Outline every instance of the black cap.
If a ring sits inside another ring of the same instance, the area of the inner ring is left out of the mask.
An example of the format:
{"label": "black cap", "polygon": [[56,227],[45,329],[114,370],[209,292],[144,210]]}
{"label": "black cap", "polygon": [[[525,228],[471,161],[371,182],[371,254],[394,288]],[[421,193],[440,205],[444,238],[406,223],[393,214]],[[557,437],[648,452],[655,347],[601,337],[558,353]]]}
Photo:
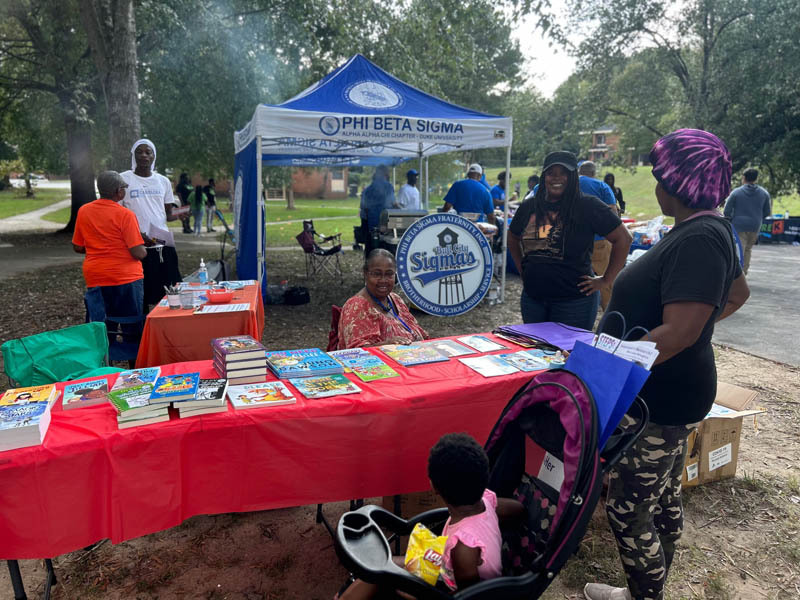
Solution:
{"label": "black cap", "polygon": [[549,168],[554,165],[559,165],[570,171],[575,171],[577,168],[577,158],[573,153],[566,151],[557,151],[549,154],[545,158],[542,172],[546,171]]}

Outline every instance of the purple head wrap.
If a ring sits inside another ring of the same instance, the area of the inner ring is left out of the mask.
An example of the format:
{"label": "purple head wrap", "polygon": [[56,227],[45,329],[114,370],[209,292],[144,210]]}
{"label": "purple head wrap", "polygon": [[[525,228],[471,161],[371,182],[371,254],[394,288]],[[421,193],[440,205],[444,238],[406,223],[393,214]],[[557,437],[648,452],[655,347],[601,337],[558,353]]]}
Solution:
{"label": "purple head wrap", "polygon": [[720,205],[729,196],[732,167],[730,154],[724,143],[717,137],[709,132],[693,129],[679,129],[659,139],[652,148],[649,157],[653,166],[652,175],[660,182],[667,193],[679,199],[688,207],[694,209],[712,209]]}

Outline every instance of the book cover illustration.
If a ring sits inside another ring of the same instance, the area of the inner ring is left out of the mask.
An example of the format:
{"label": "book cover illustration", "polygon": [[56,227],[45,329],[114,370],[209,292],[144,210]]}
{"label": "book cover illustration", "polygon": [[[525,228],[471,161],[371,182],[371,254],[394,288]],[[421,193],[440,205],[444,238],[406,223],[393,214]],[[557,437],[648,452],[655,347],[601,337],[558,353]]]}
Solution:
{"label": "book cover illustration", "polygon": [[127,412],[133,411],[142,412],[142,409],[152,409],[149,400],[153,388],[152,384],[146,383],[141,385],[111,391],[108,395],[110,403],[116,408],[119,415],[123,415]]}
{"label": "book cover illustration", "polygon": [[196,400],[205,400],[209,401],[218,400],[223,400],[226,394],[226,390],[228,382],[227,379],[200,379],[196,396]]}
{"label": "book cover illustration", "polygon": [[279,381],[267,382],[234,386],[229,386],[227,393],[231,403],[235,409],[255,408],[261,406],[272,406],[295,403],[296,399],[292,393],[284,383]]}
{"label": "book cover illustration", "polygon": [[388,356],[403,366],[410,366],[438,362],[450,360],[445,356],[433,348],[420,345],[384,345],[379,348]]}
{"label": "book cover illustration", "polygon": [[522,371],[528,372],[546,369],[549,367],[549,363],[541,357],[535,356],[526,351],[521,351],[514,353],[506,353],[497,355],[504,361]]}
{"label": "book cover illustration", "polygon": [[155,403],[192,398],[196,396],[200,378],[198,372],[190,373],[161,376],[155,383],[150,399],[151,402]]}
{"label": "book cover illustration", "polygon": [[22,403],[11,405],[6,405],[0,406],[0,431],[23,428],[27,427],[38,426],[41,419],[48,409],[48,402],[34,402],[30,403]]}
{"label": "book cover illustration", "polygon": [[349,369],[362,381],[367,382],[398,376],[400,375],[388,365],[373,355],[372,360],[367,359],[359,361],[356,359],[344,366]]}
{"label": "book cover illustration", "polygon": [[488,356],[460,358],[458,360],[485,377],[491,377],[504,375],[518,372],[517,368],[509,364],[497,356]]}
{"label": "book cover illustration", "polygon": [[101,379],[65,385],[63,394],[62,407],[65,410],[86,406],[91,406],[107,402],[108,398],[109,388],[107,377]]}
{"label": "book cover illustration", "polygon": [[423,346],[432,348],[436,350],[446,357],[456,357],[475,353],[474,349],[467,347],[452,340],[435,340],[431,341],[423,342],[420,344]]}
{"label": "book cover illustration", "polygon": [[352,348],[350,349],[328,351],[327,354],[333,358],[343,366],[345,370],[344,373],[352,372],[349,366],[345,362],[360,359],[368,359],[375,356],[362,348]]}
{"label": "book cover illustration", "polygon": [[497,350],[507,350],[508,348],[491,340],[485,336],[475,335],[470,335],[457,338],[456,339],[479,352],[487,352]]}
{"label": "book cover illustration", "polygon": [[133,387],[145,384],[154,384],[160,374],[160,367],[149,367],[139,369],[127,370],[119,373],[115,382],[112,387],[112,391]]}
{"label": "book cover illustration", "polygon": [[295,376],[326,375],[344,372],[341,364],[328,355],[317,348],[303,349],[267,352],[266,357],[271,369],[281,378],[286,378]]}
{"label": "book cover illustration", "polygon": [[361,389],[356,385],[351,382],[342,374],[335,374],[326,376],[292,379],[288,380],[298,389],[298,391],[308,398],[320,398],[338,395],[360,393]]}
{"label": "book cover illustration", "polygon": [[215,338],[212,342],[213,351],[226,361],[231,360],[239,360],[247,358],[259,358],[264,356],[265,349],[262,344],[250,336],[244,335]]}
{"label": "book cover illustration", "polygon": [[11,406],[29,403],[49,402],[55,393],[55,384],[47,384],[47,385],[13,388],[6,391],[0,398],[0,406]]}

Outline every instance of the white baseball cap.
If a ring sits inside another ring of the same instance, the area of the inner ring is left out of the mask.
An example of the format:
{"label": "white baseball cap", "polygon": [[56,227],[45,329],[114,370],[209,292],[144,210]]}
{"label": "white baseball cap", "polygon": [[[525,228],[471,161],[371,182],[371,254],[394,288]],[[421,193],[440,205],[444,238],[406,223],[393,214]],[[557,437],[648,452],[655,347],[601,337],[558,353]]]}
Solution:
{"label": "white baseball cap", "polygon": [[473,173],[483,174],[483,170],[480,164],[476,163],[474,163],[469,166],[467,173]]}

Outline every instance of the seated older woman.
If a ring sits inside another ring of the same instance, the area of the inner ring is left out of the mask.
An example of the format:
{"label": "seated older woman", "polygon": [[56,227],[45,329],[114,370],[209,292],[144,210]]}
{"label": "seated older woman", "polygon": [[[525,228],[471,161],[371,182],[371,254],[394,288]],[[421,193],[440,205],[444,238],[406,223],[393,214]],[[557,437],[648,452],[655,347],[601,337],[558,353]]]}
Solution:
{"label": "seated older woman", "polygon": [[368,254],[364,267],[365,287],[344,304],[339,323],[339,349],[351,348],[387,344],[407,344],[430,337],[419,325],[401,298],[393,292],[396,269],[395,260],[391,253],[383,249],[375,249]]}

